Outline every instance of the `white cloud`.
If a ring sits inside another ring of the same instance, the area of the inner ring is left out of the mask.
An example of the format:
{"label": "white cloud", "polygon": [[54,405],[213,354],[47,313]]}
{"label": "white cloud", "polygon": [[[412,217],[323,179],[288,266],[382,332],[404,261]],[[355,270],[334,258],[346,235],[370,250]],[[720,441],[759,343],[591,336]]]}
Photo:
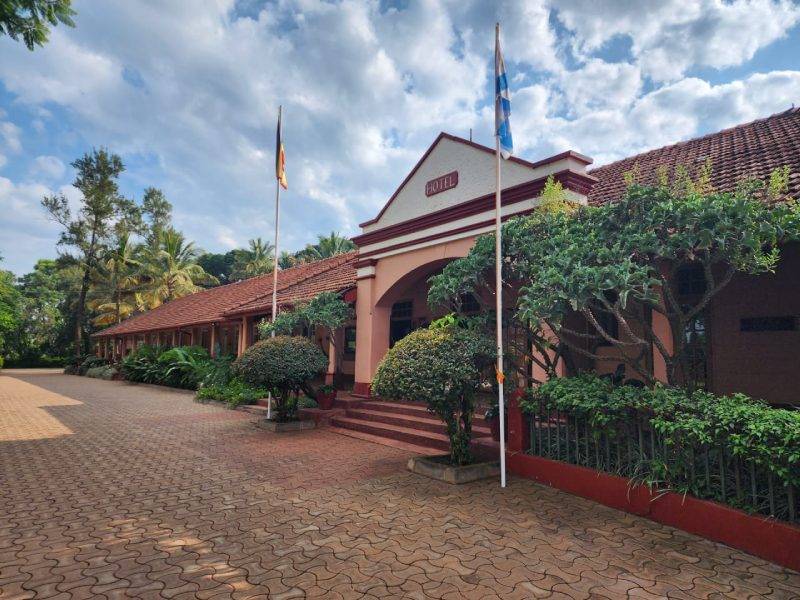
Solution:
{"label": "white cloud", "polygon": [[16,125],[8,121],[0,121],[0,148],[1,148],[12,153],[19,153],[22,149],[22,144],[20,139],[21,129]]}
{"label": "white cloud", "polygon": [[559,0],[552,3],[563,23],[576,34],[573,44],[578,54],[586,56],[599,49],[615,36],[628,36],[632,42],[632,52],[645,74],[658,81],[678,80],[691,66],[704,66],[721,68],[739,65],[752,58],[756,51],[782,37],[800,21],[800,5],[790,0],[669,0],[644,4],[636,0]]}
{"label": "white cloud", "polygon": [[[247,18],[236,15],[234,0],[198,0],[188,12],[181,2],[137,2],[101,3],[77,0],[77,28],[55,27],[49,44],[33,53],[6,38],[0,38],[0,81],[17,106],[31,113],[26,130],[0,129],[1,156],[28,153],[29,173],[7,174],[18,198],[25,177],[57,186],[71,157],[60,150],[68,136],[82,152],[102,145],[122,155],[137,186],[161,185],[175,206],[175,223],[202,246],[223,250],[255,237],[271,238],[274,185],[272,147],[277,106],[282,103],[290,187],[282,204],[282,247],[299,248],[325,230],[356,234],[356,223],[372,217],[441,129],[465,136],[472,127],[477,141],[491,141],[491,75],[495,20],[502,20],[505,56],[514,81],[512,126],[518,151],[533,160],[569,147],[591,154],[600,162],[781,110],[798,98],[796,72],[768,73],[718,85],[682,76],[690,67],[738,65],[784,33],[798,20],[798,7],[786,1],[752,0],[651,3],[644,14],[639,2],[603,0],[545,0],[486,2],[479,0],[418,0],[399,8],[386,8],[377,0],[285,0],[247,4]],[[596,56],[616,36],[630,37],[632,58],[616,62]],[[554,27],[554,14],[563,26]]]}
{"label": "white cloud", "polygon": [[57,157],[49,155],[40,155],[33,160],[30,168],[30,172],[33,177],[40,176],[50,180],[59,180],[64,176],[66,169],[65,164]]}

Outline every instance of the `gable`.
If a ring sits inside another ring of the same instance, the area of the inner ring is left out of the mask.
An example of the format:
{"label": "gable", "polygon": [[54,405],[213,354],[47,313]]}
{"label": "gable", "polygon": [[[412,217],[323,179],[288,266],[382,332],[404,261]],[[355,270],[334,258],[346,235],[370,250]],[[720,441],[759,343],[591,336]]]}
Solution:
{"label": "gable", "polygon": [[[493,153],[479,146],[442,133],[375,219],[362,224],[363,233],[367,233],[453,206],[493,192],[495,187],[495,158]],[[536,169],[521,161],[503,161],[502,184],[504,188],[528,181],[538,176]],[[438,179],[451,174],[457,174],[443,180]],[[457,183],[451,187],[457,178]]]}

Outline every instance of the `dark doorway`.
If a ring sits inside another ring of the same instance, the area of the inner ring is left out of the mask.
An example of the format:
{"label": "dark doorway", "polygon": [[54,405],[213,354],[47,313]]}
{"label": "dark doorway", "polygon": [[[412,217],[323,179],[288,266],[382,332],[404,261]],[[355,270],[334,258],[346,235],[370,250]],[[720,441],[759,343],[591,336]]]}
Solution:
{"label": "dark doorway", "polygon": [[390,320],[390,338],[389,343],[390,349],[398,341],[410,333],[413,329],[413,322],[412,318],[413,312],[413,301],[401,301],[393,304]]}

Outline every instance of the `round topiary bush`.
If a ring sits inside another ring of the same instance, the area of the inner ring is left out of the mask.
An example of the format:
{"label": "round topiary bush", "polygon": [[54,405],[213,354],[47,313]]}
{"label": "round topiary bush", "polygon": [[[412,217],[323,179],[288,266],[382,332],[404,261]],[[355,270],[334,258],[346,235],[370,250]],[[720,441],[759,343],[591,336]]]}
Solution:
{"label": "round topiary bush", "polygon": [[291,396],[304,388],[310,380],[317,376],[327,368],[328,359],[316,344],[304,337],[277,336],[258,342],[246,350],[233,364],[233,369],[247,384],[272,390],[276,403],[275,409],[278,421],[293,420],[297,408]]}
{"label": "round topiary bush", "polygon": [[417,330],[400,340],[386,355],[380,364],[373,379],[372,390],[381,397],[403,400],[413,400],[427,402],[428,410],[444,420],[450,440],[450,460],[453,465],[462,465],[471,463],[470,445],[475,396],[485,376],[488,367],[494,360],[495,352],[492,340],[480,332],[452,325]]}

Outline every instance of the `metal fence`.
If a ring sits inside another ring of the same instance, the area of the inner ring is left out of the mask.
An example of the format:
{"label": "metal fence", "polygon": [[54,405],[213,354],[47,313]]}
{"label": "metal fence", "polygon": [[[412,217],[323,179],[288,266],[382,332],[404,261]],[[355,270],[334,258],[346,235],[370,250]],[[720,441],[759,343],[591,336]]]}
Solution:
{"label": "metal fence", "polygon": [[737,508],[797,524],[800,513],[800,505],[796,488],[780,481],[767,469],[752,461],[733,456],[723,447],[711,445],[693,446],[669,444],[664,437],[652,428],[646,415],[632,414],[629,420],[602,430],[593,429],[587,420],[562,412],[547,409],[540,404],[538,411],[530,416],[530,454],[630,478],[633,484],[648,484],[658,489],[714,500]]}

